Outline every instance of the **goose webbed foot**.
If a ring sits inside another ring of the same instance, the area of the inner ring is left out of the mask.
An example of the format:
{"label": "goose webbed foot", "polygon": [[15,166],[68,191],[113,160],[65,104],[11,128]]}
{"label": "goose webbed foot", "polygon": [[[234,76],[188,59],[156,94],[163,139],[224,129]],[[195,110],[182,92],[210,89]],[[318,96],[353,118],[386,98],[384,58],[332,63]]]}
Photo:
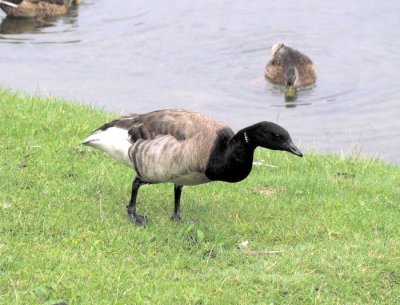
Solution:
{"label": "goose webbed foot", "polygon": [[173,214],[170,219],[171,221],[175,221],[176,222],[181,220],[181,218],[179,214]]}
{"label": "goose webbed foot", "polygon": [[129,206],[127,206],[127,212],[130,220],[137,225],[141,226],[145,226],[147,223],[147,217],[145,216],[140,215],[136,213],[136,211]]}
{"label": "goose webbed foot", "polygon": [[144,226],[147,224],[147,220],[145,216],[140,215],[136,213],[136,201],[138,190],[142,184],[146,184],[139,177],[135,177],[133,181],[132,186],[131,198],[128,206],[127,207],[127,212],[131,221],[140,226]]}

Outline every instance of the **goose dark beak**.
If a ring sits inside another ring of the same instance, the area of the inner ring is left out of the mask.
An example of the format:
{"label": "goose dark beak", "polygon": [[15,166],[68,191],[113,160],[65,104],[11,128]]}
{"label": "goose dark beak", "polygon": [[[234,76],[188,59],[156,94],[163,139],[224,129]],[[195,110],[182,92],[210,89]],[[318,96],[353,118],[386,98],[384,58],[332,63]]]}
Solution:
{"label": "goose dark beak", "polygon": [[289,143],[287,151],[288,151],[300,157],[304,156],[303,155],[301,151],[291,142],[292,143]]}

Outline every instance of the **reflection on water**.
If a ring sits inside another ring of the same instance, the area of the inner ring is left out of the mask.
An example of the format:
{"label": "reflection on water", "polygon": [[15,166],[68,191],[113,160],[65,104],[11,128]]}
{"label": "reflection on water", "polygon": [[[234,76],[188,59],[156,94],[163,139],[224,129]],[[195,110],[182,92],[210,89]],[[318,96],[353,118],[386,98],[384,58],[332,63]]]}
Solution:
{"label": "reflection on water", "polygon": [[45,27],[52,26],[52,24],[50,23],[45,22],[41,21],[40,22],[34,19],[21,19],[11,18],[5,17],[7,18],[3,19],[0,25],[0,34],[15,34],[30,33],[34,33],[39,31],[42,30],[40,29]]}
{"label": "reflection on water", "polygon": [[[399,1],[353,3],[345,1],[323,2],[314,0],[284,1],[277,2],[257,0],[245,4],[228,0],[191,2],[172,0],[163,5],[158,2],[84,0],[80,6],[69,14],[44,24],[33,21],[14,22],[0,14],[0,41],[2,50],[0,85],[39,94],[58,96],[108,109],[118,113],[143,112],[164,108],[187,108],[204,112],[228,123],[236,130],[262,120],[276,121],[288,129],[302,149],[308,148],[323,152],[351,152],[356,145],[368,156],[380,156],[389,161],[400,163],[400,129],[398,125],[400,89],[398,82],[400,40],[394,38],[400,35]],[[270,57],[272,46],[278,42],[284,42],[308,55],[318,68],[316,85],[298,91],[297,100],[285,101],[283,88],[267,82],[263,77],[265,66]]]}
{"label": "reflection on water", "polygon": [[[312,104],[312,99],[310,99],[310,91],[316,87],[316,84],[312,84],[301,88],[297,88],[295,92],[296,92],[294,96],[284,96],[287,89],[285,86],[278,85],[270,83],[271,87],[267,89],[268,93],[273,94],[277,97],[281,98],[277,104],[272,104],[271,107],[276,107],[295,108],[299,106],[307,106]],[[317,103],[317,100],[313,101]],[[320,99],[318,97],[318,102]]]}

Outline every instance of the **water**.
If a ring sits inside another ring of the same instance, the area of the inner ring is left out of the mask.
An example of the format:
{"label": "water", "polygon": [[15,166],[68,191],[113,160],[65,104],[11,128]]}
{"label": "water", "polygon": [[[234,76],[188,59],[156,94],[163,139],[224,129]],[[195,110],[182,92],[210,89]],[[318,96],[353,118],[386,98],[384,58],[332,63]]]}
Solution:
{"label": "water", "polygon": [[[397,78],[400,68],[400,1],[392,0],[383,2],[369,1],[263,1],[240,2],[227,0],[190,2],[177,0],[161,1],[127,1],[83,0],[81,5],[66,16],[44,23],[7,19],[0,11],[0,85],[10,88],[43,95],[59,96],[75,101],[97,106],[117,113],[142,112],[165,108],[186,108],[201,111],[228,123],[236,130],[262,120],[276,121],[289,130],[295,142],[304,149],[350,154],[355,150],[371,157],[379,157],[389,162],[400,164],[400,88]],[[300,92],[296,103],[285,103],[282,89],[272,85],[263,79],[264,67],[269,58],[271,46],[280,41],[301,50],[313,60],[318,70],[317,84]]]}

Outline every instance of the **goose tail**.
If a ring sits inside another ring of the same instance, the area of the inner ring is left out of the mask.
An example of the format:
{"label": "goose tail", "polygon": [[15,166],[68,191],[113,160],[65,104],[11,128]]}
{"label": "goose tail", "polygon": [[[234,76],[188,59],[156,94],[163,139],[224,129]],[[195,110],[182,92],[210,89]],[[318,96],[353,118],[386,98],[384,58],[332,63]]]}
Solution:
{"label": "goose tail", "polygon": [[129,140],[128,130],[116,127],[110,127],[106,129],[99,129],[95,131],[81,142],[81,144],[93,147],[107,153],[109,155],[116,160],[131,167],[132,163],[129,157],[129,150],[133,143]]}

